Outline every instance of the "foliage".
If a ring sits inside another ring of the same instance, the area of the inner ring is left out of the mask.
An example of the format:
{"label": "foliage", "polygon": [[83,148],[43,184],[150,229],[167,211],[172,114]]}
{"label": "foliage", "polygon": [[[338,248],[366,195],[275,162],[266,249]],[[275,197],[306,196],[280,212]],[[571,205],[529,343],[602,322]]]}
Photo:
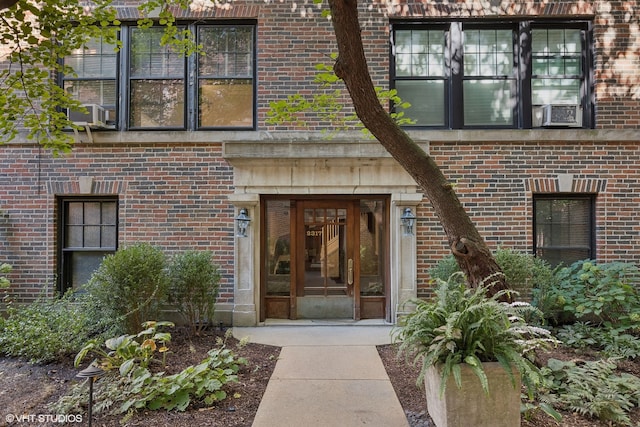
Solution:
{"label": "foliage", "polygon": [[630,333],[629,327],[609,327],[602,325],[598,326],[585,322],[576,322],[575,324],[562,326],[558,331],[558,338],[567,346],[578,349],[592,348],[598,350],[608,357],[623,358],[634,359],[640,357],[640,338]]}
{"label": "foliage", "polygon": [[[320,90],[314,92],[310,98],[301,94],[289,95],[286,100],[274,101],[270,102],[270,108],[267,114],[266,124],[280,124],[287,123],[298,126],[308,126],[307,122],[303,119],[305,113],[313,112],[322,120],[332,124],[332,132],[358,128],[369,135],[367,130],[354,112],[346,109],[342,88],[334,88],[343,81],[335,75],[332,64],[316,64],[316,74],[314,80]],[[401,100],[395,89],[387,90],[376,86],[375,91],[382,105],[391,104],[402,110],[408,109],[410,104]],[[393,111],[389,114],[399,126],[413,124],[413,120],[405,117],[403,111]],[[331,59],[336,60],[338,54],[332,54]]]}
{"label": "foliage", "polygon": [[484,390],[488,393],[488,382],[482,367],[482,362],[499,362],[513,378],[513,367],[522,374],[522,380],[531,393],[534,387],[540,380],[538,369],[527,357],[531,357],[534,349],[557,343],[547,330],[528,325],[517,312],[537,310],[533,307],[524,303],[505,304],[498,301],[504,290],[491,297],[486,296],[486,286],[480,286],[475,289],[467,289],[456,276],[447,281],[440,281],[433,301],[415,300],[411,302],[416,305],[415,310],[401,319],[396,339],[400,341],[400,353],[405,355],[408,359],[413,358],[413,362],[422,364],[418,384],[422,382],[428,366],[442,364],[442,393],[449,375],[453,375],[456,384],[461,387],[460,366],[463,362],[470,366],[480,380]]}
{"label": "foliage", "polygon": [[624,373],[620,375],[615,375],[616,363],[612,359],[607,359],[583,363],[579,365],[572,361],[566,362],[550,358],[546,367],[542,369],[543,374],[552,380],[551,393],[547,398],[557,406],[603,420],[610,421],[618,425],[632,425],[628,414],[631,409],[640,405],[640,378],[630,374]]}
{"label": "foliage", "polygon": [[101,306],[111,317],[120,321],[125,332],[134,333],[145,320],[157,318],[162,304],[166,301],[168,282],[166,271],[166,257],[161,250],[146,243],[140,243],[121,249],[105,258],[86,286],[86,290],[98,300]]}
{"label": "foliage", "polygon": [[8,274],[12,271],[12,267],[11,265],[6,263],[2,263],[1,265],[0,263],[0,289],[4,288],[8,288],[10,286],[10,282],[6,276],[6,274]]}
{"label": "foliage", "polygon": [[56,152],[70,150],[72,138],[64,129],[74,127],[64,112],[67,107],[79,109],[80,103],[74,99],[57,84],[55,76],[59,73],[73,74],[73,70],[63,65],[60,60],[85,44],[89,38],[104,36],[115,42],[116,33],[114,25],[119,24],[109,0],[97,0],[92,13],[86,13],[84,4],[73,0],[45,0],[38,2],[20,1],[18,5],[2,11],[3,18],[0,22],[0,45],[9,62],[9,66],[0,70],[0,80],[2,87],[0,94],[0,134],[5,142],[17,136],[19,125],[29,129],[28,138],[36,140]]}
{"label": "foliage", "polygon": [[593,261],[583,260],[556,271],[557,285],[548,291],[549,313],[554,314],[554,319],[560,323],[577,319],[589,319],[599,324],[608,323],[615,325],[628,325],[640,322],[640,290],[638,286],[639,272],[637,267],[632,264],[617,262],[598,264]]}
{"label": "foliage", "polygon": [[95,336],[102,336],[113,331],[109,323],[103,321],[99,310],[91,298],[84,295],[75,295],[70,292],[59,298],[41,298],[30,304],[21,306],[10,304],[7,310],[8,317],[2,324],[0,328],[0,348],[2,353],[9,356],[26,358],[30,363],[47,363],[77,352],[88,339]]}
{"label": "foliage", "polygon": [[[544,311],[543,301],[548,290],[553,287],[554,280],[553,271],[547,262],[532,255],[509,249],[498,249],[495,253],[496,262],[505,276],[506,281],[512,289],[518,292],[525,299],[530,300],[533,296],[535,305]],[[453,255],[445,257],[429,270],[430,277],[435,280],[447,280],[455,273],[461,271]],[[464,281],[464,276],[456,276],[457,280]]]}
{"label": "foliage", "polygon": [[[119,363],[114,363],[109,357],[109,352],[103,350],[104,355],[96,362],[107,370],[106,375],[100,379],[100,387],[97,387],[95,399],[97,403],[94,408],[95,412],[107,412],[113,414],[130,414],[134,411],[144,409],[155,410],[159,409],[184,411],[191,403],[198,402],[210,405],[227,397],[223,388],[227,383],[237,381],[237,373],[241,365],[248,363],[245,359],[237,357],[226,345],[227,334],[224,339],[217,339],[217,347],[209,351],[206,358],[197,365],[188,367],[176,374],[166,375],[162,372],[153,373],[148,366],[149,357],[138,358],[138,355],[147,340],[159,334],[154,328],[162,324],[152,322],[146,331],[141,332],[142,336],[132,339],[125,345],[123,339]],[[59,413],[75,413],[83,411],[82,405],[88,400],[86,382],[72,387],[71,392],[58,400],[51,408]],[[157,340],[166,343],[170,341],[170,335],[166,334]],[[82,360],[80,353],[76,360]],[[138,346],[131,343],[137,340]]]}
{"label": "foliage", "polygon": [[[10,141],[16,137],[21,127],[28,130],[27,138],[38,142],[55,153],[71,151],[74,135],[67,130],[82,128],[69,120],[66,114],[67,108],[82,111],[81,103],[59,86],[57,80],[59,74],[76,75],[73,69],[64,65],[62,60],[84,45],[92,38],[102,37],[119,47],[117,28],[120,24],[111,0],[93,0],[89,14],[87,4],[73,0],[45,0],[37,2],[21,1],[16,5],[3,10],[0,22],[0,55],[6,58],[9,66],[0,70],[0,134],[2,141]],[[143,28],[152,25],[149,15],[153,12],[158,11],[158,23],[166,28],[161,41],[186,54],[192,53],[199,48],[190,34],[181,30],[175,24],[175,8],[188,8],[191,2],[187,0],[144,0],[138,8],[142,17],[137,24]]]}
{"label": "foliage", "polygon": [[142,324],[145,329],[135,335],[122,335],[116,338],[107,339],[104,343],[106,350],[102,349],[98,340],[91,340],[79,351],[74,360],[74,366],[78,367],[84,358],[89,354],[95,354],[100,356],[100,368],[106,371],[119,368],[121,374],[125,375],[134,367],[134,363],[144,368],[148,368],[157,352],[164,354],[168,349],[167,344],[171,339],[171,335],[166,332],[159,332],[158,328],[175,326],[170,322],[147,321]]}
{"label": "foliage", "polygon": [[215,309],[215,304],[218,294],[220,275],[218,268],[212,261],[212,252],[191,250],[174,256],[169,268],[170,285],[169,290],[169,302],[173,304],[187,323],[192,333],[197,334],[201,332],[213,318]]}

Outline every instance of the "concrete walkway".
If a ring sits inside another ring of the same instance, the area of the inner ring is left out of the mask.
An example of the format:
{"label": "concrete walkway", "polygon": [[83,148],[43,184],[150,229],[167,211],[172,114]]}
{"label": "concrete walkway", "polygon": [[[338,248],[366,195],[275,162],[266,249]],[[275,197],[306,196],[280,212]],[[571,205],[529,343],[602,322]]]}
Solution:
{"label": "concrete walkway", "polygon": [[408,423],[375,346],[391,343],[391,326],[267,326],[252,328],[233,328],[235,338],[248,337],[250,342],[279,346],[282,350],[254,420],[253,427],[345,427],[358,426],[407,427]]}

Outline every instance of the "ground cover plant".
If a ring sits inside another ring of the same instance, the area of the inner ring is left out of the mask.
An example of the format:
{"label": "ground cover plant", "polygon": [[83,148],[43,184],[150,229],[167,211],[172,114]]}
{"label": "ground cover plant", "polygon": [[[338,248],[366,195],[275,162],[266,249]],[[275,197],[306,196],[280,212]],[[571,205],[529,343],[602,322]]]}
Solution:
{"label": "ground cover plant", "polygon": [[[603,427],[640,425],[637,379],[640,375],[640,361],[637,355],[638,329],[634,322],[598,323],[589,318],[552,329],[564,343],[554,348],[536,352],[535,363],[543,374],[543,380],[536,388],[533,398],[523,395],[522,427]],[[238,357],[246,359],[248,364],[238,364],[237,382],[231,381],[221,386],[227,398],[208,403],[198,398],[191,398],[184,411],[176,410],[182,400],[160,399],[152,406],[148,403],[154,399],[135,397],[129,409],[143,402],[139,409],[108,415],[117,405],[106,400],[95,402],[106,406],[104,411],[95,416],[95,426],[118,427],[126,415],[124,425],[133,426],[153,425],[182,427],[198,425],[235,426],[250,426],[278,357],[279,348],[249,343],[243,346],[234,338],[227,338],[224,345]],[[7,414],[53,414],[52,405],[66,395],[86,396],[86,388],[76,376],[81,366],[73,368],[73,357],[86,341],[85,339],[76,350],[59,352],[52,362],[28,363],[31,357],[20,353],[6,354],[6,347],[0,347],[6,356],[0,358],[0,405]],[[207,358],[219,339],[225,339],[226,331],[208,324],[199,335],[193,335],[187,327],[138,331],[134,334],[109,334],[107,338],[121,338],[118,342],[125,348],[135,347],[139,361],[126,364],[122,371],[131,373],[146,360],[151,373],[165,371],[164,378],[173,377],[178,384],[190,374],[180,374],[190,367],[196,367]],[[397,357],[397,344],[378,347],[381,358],[412,427],[432,427],[431,421],[426,413],[424,390],[415,385],[421,368]],[[149,390],[160,393],[167,388],[165,382],[148,378],[140,381],[149,385]],[[21,337],[19,328],[6,329],[6,320],[0,330],[0,340],[9,335]],[[95,390],[111,388],[102,377],[95,384]],[[86,401],[77,396],[78,410],[86,414]],[[563,417],[559,423],[550,416],[547,405]],[[174,410],[153,410],[156,404],[160,407],[177,402]],[[100,361],[100,354],[86,354],[83,360],[88,363],[94,357]],[[122,364],[114,362],[113,373],[119,375]],[[630,306],[628,319],[632,319],[638,308]],[[39,326],[32,329],[46,335],[52,334]],[[149,360],[143,353],[155,347]],[[56,324],[55,315],[50,315],[50,324]],[[44,311],[41,305],[28,309]],[[46,319],[47,313],[32,317]],[[165,339],[165,332],[171,332],[170,340]],[[36,341],[45,338],[34,335]]]}
{"label": "ground cover plant", "polygon": [[[137,411],[146,409],[153,410],[161,409],[183,411],[190,405],[199,404],[210,406],[227,398],[227,394],[223,387],[230,382],[236,382],[240,366],[247,363],[245,359],[237,357],[230,349],[226,348],[226,336],[217,340],[216,346],[208,351],[203,359],[197,364],[188,366],[174,374],[166,375],[166,354],[170,349],[171,333],[161,330],[174,326],[169,322],[144,322],[142,331],[134,335],[128,334],[109,339],[103,345],[95,341],[90,342],[75,356],[74,367],[78,368],[87,357],[96,356],[92,364],[106,371],[96,396],[95,413],[105,412],[111,415],[124,415],[124,420],[130,417]],[[50,406],[55,413],[80,414],[84,412],[84,403],[88,401],[88,380],[71,388],[70,392]]]}

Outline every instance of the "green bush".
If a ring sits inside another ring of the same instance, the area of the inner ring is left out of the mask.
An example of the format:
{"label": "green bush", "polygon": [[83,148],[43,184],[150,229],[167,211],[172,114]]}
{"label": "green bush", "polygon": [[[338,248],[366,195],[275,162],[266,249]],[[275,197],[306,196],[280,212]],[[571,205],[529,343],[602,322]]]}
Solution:
{"label": "green bush", "polygon": [[9,279],[5,276],[8,274],[12,271],[12,267],[10,264],[2,263],[0,265],[0,289],[3,288],[8,288],[10,285]]}
{"label": "green bush", "polygon": [[167,264],[166,257],[162,251],[146,243],[138,243],[106,257],[85,288],[91,294],[98,300],[100,304],[114,319],[119,319],[125,332],[132,333],[139,330],[141,324],[150,319],[158,319],[161,309],[166,301],[168,281],[166,270]]}
{"label": "green bush", "polygon": [[[529,301],[534,300],[534,304],[544,311],[544,300],[549,289],[553,287],[554,279],[553,271],[547,262],[532,255],[509,249],[498,249],[494,255],[497,263],[505,275],[506,280],[511,289],[519,293],[521,299]],[[452,275],[460,270],[453,255],[449,255],[441,260],[438,264],[429,270],[430,277],[435,280],[448,280]],[[465,279],[462,275],[457,279]]]}
{"label": "green bush", "polygon": [[215,310],[215,305],[218,294],[220,275],[218,268],[212,261],[212,252],[191,250],[174,256],[169,268],[170,285],[169,290],[169,300],[183,317],[193,334],[198,334],[212,321]]}
{"label": "green bush", "polygon": [[638,268],[632,264],[617,262],[598,264],[594,261],[584,260],[558,270],[556,274],[556,286],[549,290],[547,298],[548,304],[547,312],[553,315],[556,323],[571,323],[577,320],[589,320],[597,324],[607,323],[613,325],[631,325],[640,323],[640,290],[637,286],[640,277]]}
{"label": "green bush", "polygon": [[57,360],[77,352],[89,338],[113,333],[113,329],[107,318],[102,316],[93,299],[86,295],[75,296],[70,291],[61,298],[42,298],[30,304],[18,306],[10,304],[7,310],[7,318],[0,325],[0,350],[4,355],[24,358],[33,363],[45,363]]}

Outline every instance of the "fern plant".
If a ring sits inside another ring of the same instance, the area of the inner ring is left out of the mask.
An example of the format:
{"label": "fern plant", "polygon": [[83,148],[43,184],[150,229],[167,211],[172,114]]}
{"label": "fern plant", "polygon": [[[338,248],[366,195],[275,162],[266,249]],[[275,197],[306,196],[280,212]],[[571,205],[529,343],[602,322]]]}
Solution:
{"label": "fern plant", "polygon": [[552,345],[557,342],[546,329],[528,325],[524,319],[524,313],[537,310],[533,307],[522,302],[514,305],[498,302],[504,291],[488,298],[485,285],[472,289],[467,288],[454,274],[448,281],[440,281],[434,300],[413,300],[416,309],[402,319],[394,338],[400,342],[399,350],[406,358],[422,365],[417,383],[422,384],[427,369],[434,365],[442,365],[440,393],[444,393],[448,377],[452,374],[457,386],[461,387],[461,364],[467,364],[480,380],[484,391],[488,393],[488,380],[482,366],[483,362],[499,362],[515,383],[516,371],[531,394],[541,379],[540,371],[528,358],[537,347]]}
{"label": "fern plant", "polygon": [[553,379],[553,386],[550,392],[550,397],[554,404],[584,415],[611,422],[616,425],[632,426],[632,422],[629,416],[629,411],[636,407],[640,406],[640,378],[626,373],[619,375],[615,374],[616,364],[613,359],[606,359],[588,362],[578,365],[573,362],[565,362],[554,359],[550,359],[547,366],[542,371],[544,375]]}

